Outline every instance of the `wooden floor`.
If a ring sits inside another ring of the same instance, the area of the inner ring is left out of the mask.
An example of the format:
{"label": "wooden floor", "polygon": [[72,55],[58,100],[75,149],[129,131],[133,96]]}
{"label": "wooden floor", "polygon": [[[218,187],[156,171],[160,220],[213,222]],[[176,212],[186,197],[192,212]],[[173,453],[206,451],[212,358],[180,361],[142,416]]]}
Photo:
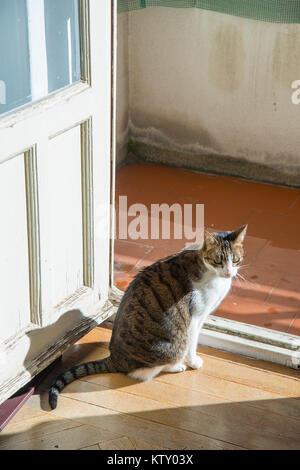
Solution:
{"label": "wooden floor", "polygon": [[[128,449],[300,449],[300,389],[299,372],[273,364],[253,360],[199,346],[199,352],[204,360],[204,367],[199,371],[190,370],[174,374],[162,374],[149,383],[138,383],[122,374],[105,374],[88,377],[70,384],[61,394],[56,411],[49,411],[46,392],[32,396],[25,406],[19,411],[0,435],[0,449]],[[42,386],[45,391],[54,375],[64,368],[77,363],[106,356],[111,330],[102,328],[96,328],[75,345],[71,346],[54,372]]]}

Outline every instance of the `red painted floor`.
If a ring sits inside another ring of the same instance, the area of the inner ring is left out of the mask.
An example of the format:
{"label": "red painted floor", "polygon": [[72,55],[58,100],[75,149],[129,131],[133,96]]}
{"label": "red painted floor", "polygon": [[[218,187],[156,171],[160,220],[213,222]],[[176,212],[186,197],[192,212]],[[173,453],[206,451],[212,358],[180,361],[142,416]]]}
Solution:
{"label": "red painted floor", "polygon": [[[144,204],[150,212],[150,205],[156,203],[204,204],[204,225],[211,231],[235,229],[248,222],[248,234],[245,241],[246,257],[242,263],[248,266],[240,270],[246,281],[234,280],[231,292],[219,308],[215,315],[300,336],[300,191],[267,184],[251,182],[235,178],[203,174],[197,172],[148,163],[127,165],[117,172],[116,181],[116,208],[118,212],[119,196],[127,196],[127,207],[137,203]],[[162,257],[180,250],[184,247],[187,240],[175,240],[151,239],[151,234],[145,234],[144,238],[122,240],[117,238],[115,242],[115,283],[120,289],[124,290],[140,268],[152,263]],[[128,218],[128,227],[132,220],[136,219],[136,215]],[[117,236],[119,228],[117,223]]]}

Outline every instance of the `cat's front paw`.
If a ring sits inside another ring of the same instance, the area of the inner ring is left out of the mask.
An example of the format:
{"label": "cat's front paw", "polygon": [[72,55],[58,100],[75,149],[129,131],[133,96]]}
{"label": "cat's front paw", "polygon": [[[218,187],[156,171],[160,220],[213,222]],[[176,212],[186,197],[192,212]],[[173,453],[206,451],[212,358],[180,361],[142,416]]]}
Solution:
{"label": "cat's front paw", "polygon": [[168,371],[172,372],[182,372],[186,370],[186,365],[182,363],[180,364],[179,364],[175,366]]}
{"label": "cat's front paw", "polygon": [[186,365],[183,363],[179,363],[175,364],[166,366],[164,370],[168,372],[174,373],[178,372],[182,372],[186,370]]}
{"label": "cat's front paw", "polygon": [[202,367],[203,363],[203,359],[201,357],[197,356],[190,359],[188,359],[188,364],[190,368],[195,369],[200,369]]}

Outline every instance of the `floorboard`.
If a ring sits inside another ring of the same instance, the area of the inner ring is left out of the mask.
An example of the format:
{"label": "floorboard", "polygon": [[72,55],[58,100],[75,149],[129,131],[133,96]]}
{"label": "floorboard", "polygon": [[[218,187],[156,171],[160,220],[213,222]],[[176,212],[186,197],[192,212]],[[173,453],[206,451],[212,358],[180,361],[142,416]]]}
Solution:
{"label": "floorboard", "polygon": [[295,372],[284,367],[253,360],[199,346],[198,353],[205,359],[202,370],[188,370],[181,373],[160,375],[150,382],[140,383],[121,374],[103,374],[86,377],[67,386],[59,398],[57,410],[50,411],[47,402],[47,389],[54,376],[65,368],[80,362],[107,356],[111,330],[99,327],[93,330],[78,343],[69,349],[41,387],[38,394],[34,394],[0,434],[0,449],[27,449],[36,450],[61,449],[108,450],[137,449],[226,449],[230,450],[253,449],[300,449],[300,382]]}

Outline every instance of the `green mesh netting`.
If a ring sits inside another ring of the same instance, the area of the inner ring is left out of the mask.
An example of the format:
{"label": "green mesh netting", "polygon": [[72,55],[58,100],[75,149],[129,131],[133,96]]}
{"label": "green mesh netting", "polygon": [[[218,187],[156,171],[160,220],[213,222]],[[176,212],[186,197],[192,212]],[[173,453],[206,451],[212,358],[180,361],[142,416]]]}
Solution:
{"label": "green mesh netting", "polygon": [[277,23],[300,23],[300,0],[118,0],[118,12],[120,13],[132,10],[136,10],[148,7],[157,7],[155,6],[182,8],[199,8],[251,19]]}

